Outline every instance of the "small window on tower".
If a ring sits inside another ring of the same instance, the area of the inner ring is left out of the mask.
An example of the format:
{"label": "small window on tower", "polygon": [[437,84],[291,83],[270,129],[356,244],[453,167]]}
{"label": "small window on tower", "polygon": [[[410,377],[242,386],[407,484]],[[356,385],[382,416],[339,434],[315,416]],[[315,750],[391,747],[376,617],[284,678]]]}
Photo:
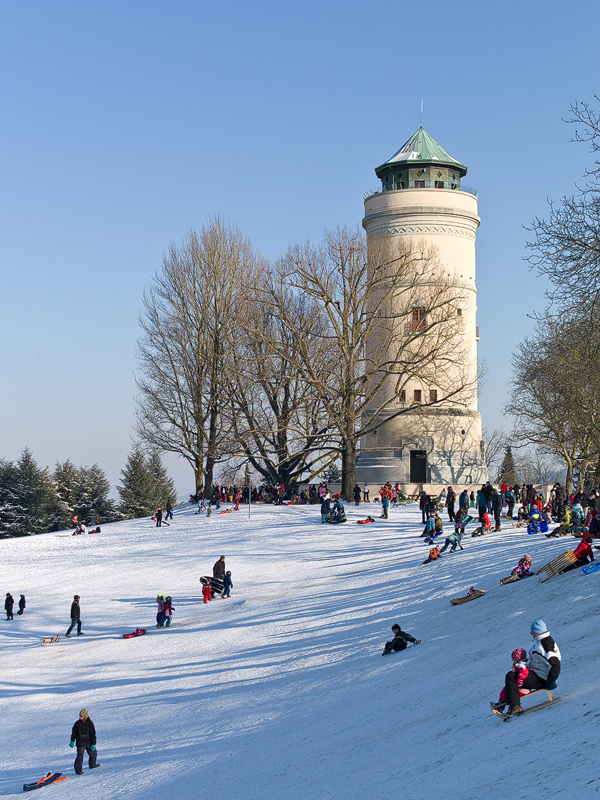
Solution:
{"label": "small window on tower", "polygon": [[420,403],[421,401],[421,390],[414,390],[414,402]]}
{"label": "small window on tower", "polygon": [[437,390],[432,389],[431,391],[430,389],[430,402],[437,402]]}
{"label": "small window on tower", "polygon": [[462,316],[462,310],[461,308],[457,308],[457,316]]}
{"label": "small window on tower", "polygon": [[405,403],[406,401],[406,392],[405,390],[401,390],[399,394],[399,402],[401,403]]}
{"label": "small window on tower", "polygon": [[450,188],[454,190],[458,187],[457,186],[455,183],[452,183]]}
{"label": "small window on tower", "polygon": [[435,188],[440,188],[440,189],[444,188],[444,181],[435,181]]}
{"label": "small window on tower", "polygon": [[425,181],[421,180],[415,180],[414,185],[415,188],[425,188]]}
{"label": "small window on tower", "polygon": [[425,309],[419,308],[414,308],[411,313],[411,318],[410,329],[413,331],[424,330],[426,326],[426,314]]}

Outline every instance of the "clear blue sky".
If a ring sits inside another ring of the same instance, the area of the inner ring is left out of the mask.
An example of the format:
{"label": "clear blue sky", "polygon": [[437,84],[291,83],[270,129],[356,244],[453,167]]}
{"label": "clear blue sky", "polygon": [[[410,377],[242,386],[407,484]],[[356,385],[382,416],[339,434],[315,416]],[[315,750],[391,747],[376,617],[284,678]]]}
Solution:
{"label": "clear blue sky", "polygon": [[[70,458],[77,464],[99,462],[114,485],[129,450],[134,408],[134,353],[141,297],[167,246],[217,213],[236,224],[267,256],[275,257],[296,239],[318,239],[326,227],[361,223],[364,191],[378,185],[372,169],[390,157],[418,127],[421,96],[425,99],[424,127],[455,157],[470,167],[465,183],[479,189],[482,222],[477,241],[480,349],[491,370],[480,404],[485,425],[510,427],[499,412],[506,397],[510,352],[531,325],[528,310],[543,307],[543,285],[524,265],[524,224],[545,211],[546,198],[568,194],[590,159],[584,145],[569,144],[573,131],[561,121],[573,99],[591,100],[600,89],[598,63],[600,10],[590,2],[479,2],[428,0],[415,4],[396,2],[198,2],[5,0],[0,6],[0,264],[2,272],[0,455],[13,459],[28,444],[42,466]],[[181,494],[193,488],[192,472],[182,463],[168,463]]]}

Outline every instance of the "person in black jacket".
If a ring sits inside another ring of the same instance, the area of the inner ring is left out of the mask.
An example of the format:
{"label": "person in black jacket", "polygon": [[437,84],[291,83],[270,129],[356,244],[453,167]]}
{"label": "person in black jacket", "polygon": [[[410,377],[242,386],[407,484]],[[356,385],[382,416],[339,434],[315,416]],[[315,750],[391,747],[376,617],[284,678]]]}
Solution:
{"label": "person in black jacket", "polygon": [[88,763],[90,770],[100,766],[97,762],[96,737],[95,727],[86,709],[82,709],[79,713],[79,718],[73,726],[71,734],[70,747],[73,748],[76,744],[77,750],[77,755],[74,764],[74,769],[76,774],[82,774],[84,753],[87,752],[89,760]]}
{"label": "person in black jacket", "polygon": [[361,497],[361,490],[360,485],[356,484],[353,491],[354,491],[354,497],[355,505],[358,506],[360,505]]}
{"label": "person in black jacket", "polygon": [[22,615],[26,606],[26,601],[25,596],[21,593],[18,605],[19,608],[18,615]]}
{"label": "person in black jacket", "polygon": [[455,515],[455,508],[456,496],[454,491],[452,487],[448,487],[446,499],[446,505],[450,522],[454,521]]}
{"label": "person in black jacket", "polygon": [[395,638],[390,642],[386,642],[382,655],[390,654],[393,651],[398,652],[406,649],[408,642],[411,642],[417,644],[421,643],[421,640],[417,640],[407,633],[402,631],[399,624],[395,623],[391,628]]}
{"label": "person in black jacket", "polygon": [[7,592],[5,602],[5,610],[7,615],[6,620],[14,620],[13,611],[14,599],[10,593]]}
{"label": "person in black jacket", "polygon": [[79,603],[80,597],[79,595],[74,595],[74,599],[71,608],[70,616],[71,618],[71,624],[66,633],[66,638],[70,638],[70,633],[77,624],[77,635],[83,635],[81,629],[82,624],[80,617],[80,607]]}

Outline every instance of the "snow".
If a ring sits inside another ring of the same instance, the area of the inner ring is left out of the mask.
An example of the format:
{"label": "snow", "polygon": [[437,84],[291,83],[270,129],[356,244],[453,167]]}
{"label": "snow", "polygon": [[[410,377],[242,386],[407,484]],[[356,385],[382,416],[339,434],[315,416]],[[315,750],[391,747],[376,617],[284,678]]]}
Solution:
{"label": "snow", "polygon": [[[600,691],[595,614],[600,574],[583,575],[579,569],[542,584],[535,578],[504,586],[466,605],[451,607],[449,598],[465,595],[470,585],[489,590],[529,551],[536,569],[574,544],[574,539],[549,540],[503,523],[503,532],[464,541],[465,549],[421,567],[429,549],[418,536],[422,529],[416,505],[390,511],[390,520],[359,526],[354,523],[378,506],[349,507],[346,525],[320,525],[319,506],[255,507],[208,518],[187,505],[176,512],[172,527],[158,529],[147,519],[104,525],[101,534],[72,537],[68,531],[0,542],[2,591],[27,595],[26,614],[0,627],[0,797],[12,797],[50,770],[66,772],[70,780],[44,790],[53,797],[119,798],[190,800],[206,795],[256,800],[275,796],[293,800],[344,797],[354,800],[394,796],[416,800],[467,798],[594,797],[600,788],[591,759],[596,754]],[[556,705],[506,724],[490,713],[488,701],[497,699],[514,647],[530,647],[529,623],[544,618],[564,657]],[[75,777],[69,731],[84,706],[97,727],[100,770]],[[233,576],[232,598],[203,605],[199,580],[223,553]],[[80,594],[84,635],[41,648],[40,637],[66,631],[72,595]],[[395,621],[424,643],[383,659],[380,653]],[[173,595],[174,619],[171,630],[154,628],[158,592]],[[138,627],[148,627],[147,635],[126,641],[120,637]]]}

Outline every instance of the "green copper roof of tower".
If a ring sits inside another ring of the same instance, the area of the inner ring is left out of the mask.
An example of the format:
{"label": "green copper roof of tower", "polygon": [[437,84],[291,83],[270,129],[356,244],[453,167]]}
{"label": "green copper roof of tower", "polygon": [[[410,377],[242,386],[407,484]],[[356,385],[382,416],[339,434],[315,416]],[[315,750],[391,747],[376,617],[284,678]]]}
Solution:
{"label": "green copper roof of tower", "polygon": [[409,166],[426,165],[442,165],[454,167],[463,177],[467,172],[467,167],[454,158],[421,127],[388,161],[374,170],[380,178],[380,171],[393,165],[397,166],[405,164]]}

